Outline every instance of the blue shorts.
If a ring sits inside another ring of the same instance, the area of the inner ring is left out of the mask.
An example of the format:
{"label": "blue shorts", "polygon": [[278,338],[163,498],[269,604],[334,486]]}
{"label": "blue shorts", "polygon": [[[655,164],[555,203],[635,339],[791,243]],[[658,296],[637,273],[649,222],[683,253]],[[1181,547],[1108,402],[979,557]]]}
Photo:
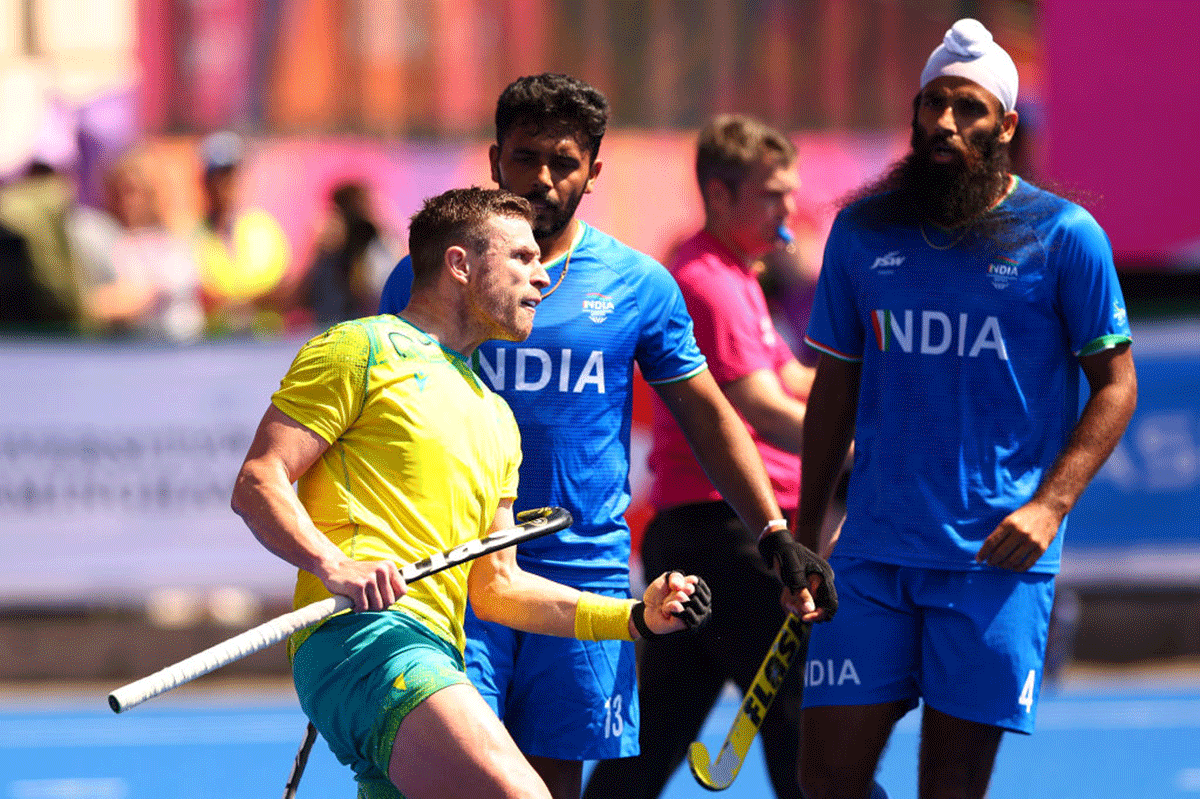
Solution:
{"label": "blue shorts", "polygon": [[353,768],[361,797],[401,797],[386,777],[392,746],[402,719],[423,700],[449,685],[469,684],[457,647],[428,630],[422,622],[400,611],[342,614],[325,621],[299,646],[291,666],[300,705],[340,762]]}
{"label": "blue shorts", "polygon": [[829,560],[834,570],[840,608],[832,622],[813,625],[806,661],[803,707],[907,702],[911,710],[919,700],[948,715],[1027,734],[1033,732],[1054,590],[1054,575],[991,570],[957,571],[907,567],[836,556]]}
{"label": "blue shorts", "polygon": [[566,760],[599,760],[638,755],[638,711],[636,688],[635,650],[631,641],[585,641],[522,632],[478,619],[468,607],[465,626],[467,672],[477,689],[505,724],[523,754]]}

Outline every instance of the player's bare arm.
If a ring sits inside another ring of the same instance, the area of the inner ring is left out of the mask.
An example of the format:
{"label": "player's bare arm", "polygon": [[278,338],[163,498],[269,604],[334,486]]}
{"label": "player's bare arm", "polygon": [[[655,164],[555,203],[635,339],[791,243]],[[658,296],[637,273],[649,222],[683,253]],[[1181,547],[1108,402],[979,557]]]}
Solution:
{"label": "player's bare arm", "polygon": [[[852,439],[861,370],[861,364],[845,361],[823,354],[819,359],[815,379],[807,400],[805,441],[802,455],[801,494],[795,529],[796,540],[816,551],[821,546],[820,535],[825,513],[846,459]],[[821,551],[822,555],[829,557],[830,551]]]}
{"label": "player's bare arm", "polygon": [[355,610],[383,610],[405,594],[406,587],[395,564],[389,561],[355,561],[348,558],[316,527],[291,486],[329,448],[324,439],[271,405],[261,421],[235,482],[231,506],[244,520],[257,539],[272,553],[297,567],[316,575],[331,593],[345,595],[353,601]]}
{"label": "player's bare arm", "polygon": [[1024,571],[1031,567],[1046,550],[1056,535],[1062,520],[1115,447],[1126,428],[1136,406],[1137,382],[1130,345],[1126,343],[1080,359],[1080,365],[1089,383],[1090,396],[1066,446],[1038,490],[1029,502],[1005,518],[984,542],[976,556],[976,561],[1007,569]]}
{"label": "player's bare arm", "polygon": [[[474,561],[469,576],[469,595],[473,610],[481,619],[529,632],[565,637],[574,637],[577,629],[577,615],[584,592],[525,571],[517,563],[514,547],[510,547]],[[688,612],[696,596],[696,604],[708,605],[698,576],[673,572],[659,576],[646,587],[642,600],[645,609],[637,611],[653,635],[664,635],[681,631],[700,622],[702,618],[690,619]],[[501,503],[491,529],[502,529],[514,525],[512,502],[510,498]],[[625,621],[629,641],[643,636],[633,617],[632,611]]]}

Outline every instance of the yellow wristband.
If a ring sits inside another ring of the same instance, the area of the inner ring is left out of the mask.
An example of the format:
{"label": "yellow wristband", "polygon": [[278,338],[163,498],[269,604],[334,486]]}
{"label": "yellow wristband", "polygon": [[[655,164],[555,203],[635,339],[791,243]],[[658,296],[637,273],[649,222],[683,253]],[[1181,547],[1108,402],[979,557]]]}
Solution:
{"label": "yellow wristband", "polygon": [[590,592],[582,592],[577,603],[574,624],[574,637],[581,640],[634,640],[629,631],[630,615],[634,600],[609,597]]}

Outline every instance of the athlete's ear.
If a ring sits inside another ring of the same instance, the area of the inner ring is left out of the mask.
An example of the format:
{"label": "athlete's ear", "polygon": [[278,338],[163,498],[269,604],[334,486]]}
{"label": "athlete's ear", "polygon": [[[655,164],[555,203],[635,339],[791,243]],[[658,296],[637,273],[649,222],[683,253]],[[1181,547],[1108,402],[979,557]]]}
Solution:
{"label": "athlete's ear", "polygon": [[502,185],[499,165],[500,153],[500,148],[498,144],[492,144],[489,148],[489,157],[491,176],[492,180],[498,185]]}
{"label": "athlete's ear", "polygon": [[708,178],[702,188],[701,194],[707,204],[711,205],[715,204],[728,205],[732,203],[733,199],[729,186],[723,179],[714,176]]}
{"label": "athlete's ear", "polygon": [[594,183],[599,175],[603,165],[603,161],[593,161],[589,169],[589,176],[584,188],[584,193],[592,193]]}
{"label": "athlete's ear", "polygon": [[467,252],[465,248],[458,245],[448,247],[444,255],[444,265],[454,280],[464,285],[469,283],[470,266]]}
{"label": "athlete's ear", "polygon": [[1015,134],[1018,122],[1018,112],[1014,110],[1004,114],[1001,121],[1001,130],[999,136],[999,141],[1006,144],[1010,142]]}

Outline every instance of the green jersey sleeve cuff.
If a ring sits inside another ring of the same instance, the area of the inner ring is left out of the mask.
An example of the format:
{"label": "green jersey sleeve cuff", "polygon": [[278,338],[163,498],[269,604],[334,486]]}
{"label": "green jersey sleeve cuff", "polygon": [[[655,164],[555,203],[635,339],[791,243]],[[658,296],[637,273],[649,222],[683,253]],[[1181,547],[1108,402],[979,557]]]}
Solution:
{"label": "green jersey sleeve cuff", "polygon": [[707,362],[688,372],[673,378],[646,382],[650,385],[665,385],[682,382],[694,377],[707,369]]}
{"label": "green jersey sleeve cuff", "polygon": [[1131,336],[1123,334],[1113,334],[1102,336],[1090,342],[1078,352],[1077,357],[1085,357],[1106,350],[1111,349],[1122,344],[1131,342]]}
{"label": "green jersey sleeve cuff", "polygon": [[804,341],[807,345],[816,350],[842,361],[850,363],[859,363],[863,360],[861,356],[856,356],[849,353],[842,352],[821,343],[805,335]]}

